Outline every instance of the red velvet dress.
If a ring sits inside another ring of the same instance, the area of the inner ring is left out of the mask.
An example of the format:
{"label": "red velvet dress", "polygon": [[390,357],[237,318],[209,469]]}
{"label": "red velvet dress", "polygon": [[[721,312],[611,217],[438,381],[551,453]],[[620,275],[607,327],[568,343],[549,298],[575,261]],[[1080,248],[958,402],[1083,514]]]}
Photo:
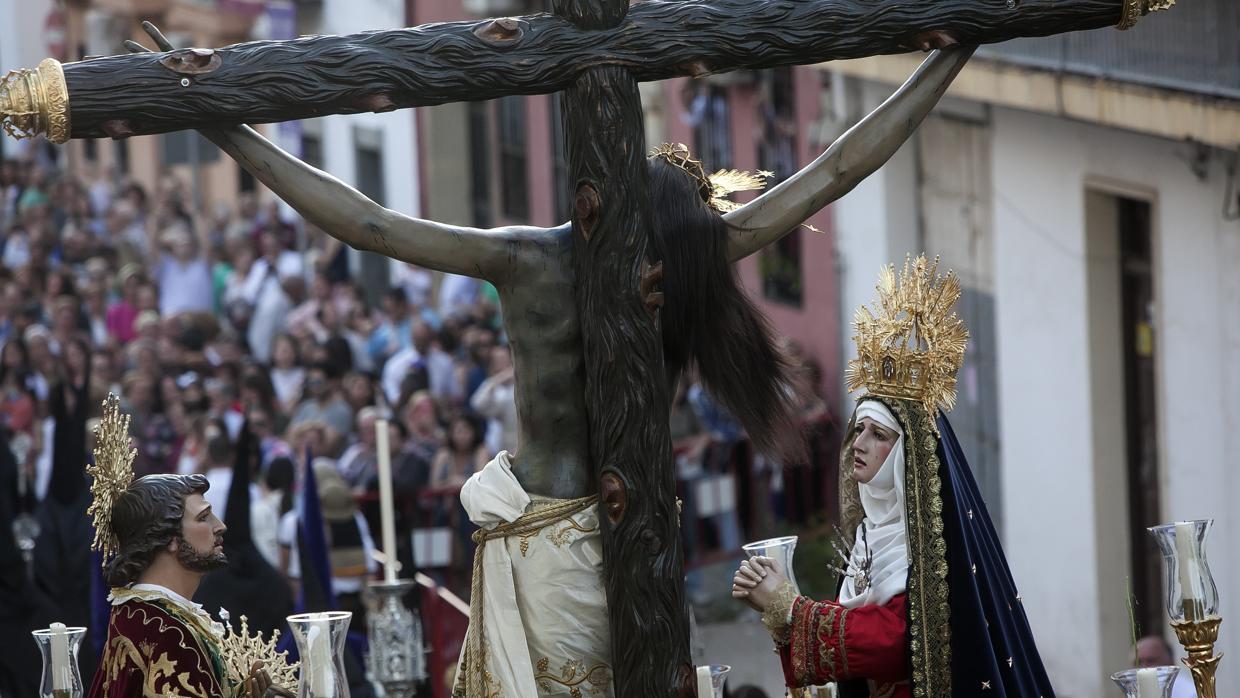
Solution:
{"label": "red velvet dress", "polygon": [[911,698],[906,630],[907,618],[906,594],[899,594],[882,606],[865,606],[849,609],[831,601],[817,602],[802,596],[795,600],[792,611],[792,620],[787,643],[778,646],[786,684],[794,688],[855,679],[867,679],[871,698]]}
{"label": "red velvet dress", "polygon": [[179,698],[230,698],[231,693],[223,688],[220,678],[223,674],[223,666],[219,656],[219,641],[203,620],[170,600],[130,598],[112,608],[104,653],[87,698],[163,698],[170,695]]}

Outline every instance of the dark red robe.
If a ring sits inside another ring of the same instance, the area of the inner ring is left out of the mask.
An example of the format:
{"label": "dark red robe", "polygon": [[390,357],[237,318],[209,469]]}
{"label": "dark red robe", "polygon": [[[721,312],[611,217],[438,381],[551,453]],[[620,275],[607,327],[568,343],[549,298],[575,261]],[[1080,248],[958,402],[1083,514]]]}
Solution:
{"label": "dark red robe", "polygon": [[104,653],[87,698],[164,698],[169,695],[178,698],[231,698],[231,693],[224,688],[221,678],[224,674],[218,639],[203,619],[170,601],[131,598],[112,607]]}
{"label": "dark red robe", "polygon": [[882,606],[865,606],[849,609],[833,601],[817,602],[803,596],[795,599],[787,643],[778,646],[786,684],[794,688],[855,679],[867,679],[872,698],[911,698],[906,628],[907,622],[906,594],[899,594]]}

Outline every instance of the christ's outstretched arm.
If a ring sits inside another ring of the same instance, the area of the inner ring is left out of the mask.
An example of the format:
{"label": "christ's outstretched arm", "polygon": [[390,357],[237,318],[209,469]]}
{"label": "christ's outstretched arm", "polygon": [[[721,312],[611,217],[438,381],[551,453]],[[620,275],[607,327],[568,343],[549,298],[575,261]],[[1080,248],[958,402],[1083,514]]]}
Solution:
{"label": "christ's outstretched arm", "polygon": [[899,89],[874,111],[840,137],[821,155],[802,170],[754,200],[723,216],[729,227],[728,256],[730,261],[738,261],[786,235],[828,204],[840,198],[886,162],[912,134],[923,119],[938,101],[974,51],[974,47],[952,47],[935,51]]}
{"label": "christ's outstretched arm", "polygon": [[203,134],[309,221],[327,233],[356,249],[376,252],[395,259],[431,269],[499,281],[512,269],[510,253],[522,238],[531,238],[541,232],[540,228],[512,227],[489,230],[443,224],[411,217],[381,206],[345,183],[300,161],[263,137],[250,127],[245,125],[225,130],[202,130]]}
{"label": "christ's outstretched arm", "polygon": [[[243,125],[223,130],[201,130],[204,135],[310,222],[332,236],[356,249],[376,252],[398,260],[435,270],[471,276],[497,282],[513,271],[513,255],[520,254],[521,240],[530,240],[545,230],[539,228],[515,226],[490,230],[450,225],[414,218],[383,207],[344,182],[297,159],[248,126]],[[144,28],[161,50],[167,51],[173,48],[153,24],[143,21]],[[149,50],[135,42],[125,41],[127,48],[133,52]]]}

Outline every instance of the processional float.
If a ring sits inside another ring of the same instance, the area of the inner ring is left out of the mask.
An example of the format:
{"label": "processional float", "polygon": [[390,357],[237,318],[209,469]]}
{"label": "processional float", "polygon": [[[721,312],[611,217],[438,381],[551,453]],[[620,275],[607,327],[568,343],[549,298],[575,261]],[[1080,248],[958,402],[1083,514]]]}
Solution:
{"label": "processional float", "polygon": [[[1127,29],[1149,12],[1167,9],[1173,0],[964,0],[915,3],[899,0],[722,0],[630,3],[626,0],[552,0],[552,12],[512,18],[442,23],[362,34],[251,42],[217,49],[183,48],[62,63],[48,58],[34,69],[11,72],[0,86],[0,123],[11,134],[63,143],[71,138],[126,137],[188,129],[211,130],[230,126],[561,91],[573,202],[572,246],[586,388],[582,401],[590,427],[591,476],[598,490],[615,692],[620,696],[695,695],[700,674],[690,661],[688,624],[667,414],[670,403],[658,325],[650,321],[643,271],[661,263],[650,239],[644,139],[638,81],[795,65],[1112,27]],[[392,253],[378,235],[370,244],[379,253]]]}

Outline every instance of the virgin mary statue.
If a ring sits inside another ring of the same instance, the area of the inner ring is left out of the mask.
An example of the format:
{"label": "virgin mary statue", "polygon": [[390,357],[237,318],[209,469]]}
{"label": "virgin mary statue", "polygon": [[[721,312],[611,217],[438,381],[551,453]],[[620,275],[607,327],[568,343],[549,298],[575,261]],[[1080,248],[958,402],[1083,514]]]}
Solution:
{"label": "virgin mary statue", "polygon": [[957,278],[949,272],[944,278],[924,256],[906,262],[898,280],[893,267],[883,269],[878,284],[879,302],[873,311],[862,306],[854,321],[858,356],[848,367],[849,391],[862,390],[841,455],[841,530],[852,533],[851,550],[844,545],[837,599],[818,601],[797,595],[776,560],[760,557],[744,562],[734,577],[733,595],[760,611],[778,649],[787,685],[793,689],[836,682],[840,698],[1051,698],[1053,694],[999,540],[959,444],[944,413],[954,405],[956,376],[963,359],[968,333],[952,309],[961,292]]}

